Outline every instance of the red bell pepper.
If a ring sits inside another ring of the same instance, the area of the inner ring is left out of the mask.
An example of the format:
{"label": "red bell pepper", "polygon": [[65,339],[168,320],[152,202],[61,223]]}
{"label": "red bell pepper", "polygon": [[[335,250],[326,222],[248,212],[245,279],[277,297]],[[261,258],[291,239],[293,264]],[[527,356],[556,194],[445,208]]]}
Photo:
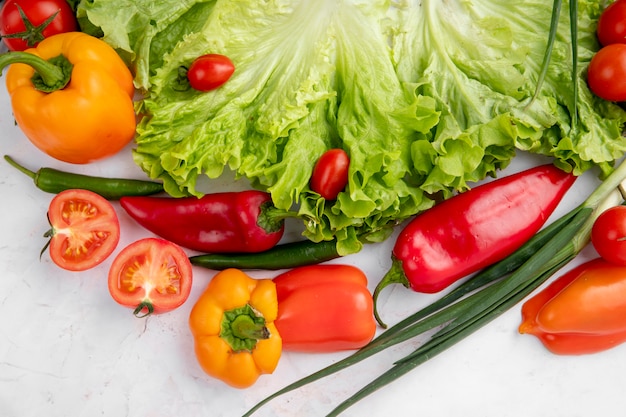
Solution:
{"label": "red bell pepper", "polygon": [[357,349],[367,344],[375,336],[376,324],[373,314],[373,301],[367,285],[367,278],[361,270],[349,265],[325,264],[299,267],[290,270],[274,278],[277,293],[278,313],[274,323],[283,341],[283,348],[287,350],[310,352],[328,352],[351,349]]}
{"label": "red bell pepper", "polygon": [[551,353],[563,355],[577,355],[594,353],[610,349],[626,341],[626,266],[612,264],[600,257],[580,265],[560,277],[524,303],[522,307],[522,322],[519,327],[519,333],[535,335]]}
{"label": "red bell pepper", "polygon": [[284,234],[284,218],[288,215],[274,208],[269,193],[253,190],[237,192],[229,192],[208,194],[200,198],[194,197],[175,198],[142,196],[122,197],[119,202],[129,215],[141,225],[154,233],[183,247],[202,252],[225,253],[243,252],[247,253],[265,251],[276,245]]}
{"label": "red bell pepper", "polygon": [[552,165],[547,164],[492,181],[450,198],[414,218],[402,231],[395,243],[392,255],[392,267],[374,291],[376,313],[376,298],[382,289],[391,283],[400,283],[416,292],[433,293],[440,291],[462,278],[508,256],[534,235],[544,224],[577,177]]}

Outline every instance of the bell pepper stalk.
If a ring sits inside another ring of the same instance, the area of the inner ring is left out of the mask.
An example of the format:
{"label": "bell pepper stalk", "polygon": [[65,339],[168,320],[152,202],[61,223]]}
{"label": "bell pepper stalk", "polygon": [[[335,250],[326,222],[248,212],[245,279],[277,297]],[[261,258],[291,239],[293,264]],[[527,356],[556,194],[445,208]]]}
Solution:
{"label": "bell pepper stalk", "polygon": [[193,197],[121,197],[120,204],[129,215],[143,227],[164,238],[192,250],[214,253],[242,253],[263,252],[275,246],[284,234],[284,218],[294,214],[274,208],[269,193],[256,190],[205,194],[202,198]]}
{"label": "bell pepper stalk", "polygon": [[253,279],[240,270],[232,268],[220,272],[214,276],[192,309],[189,320],[191,331],[195,340],[195,350],[198,361],[204,371],[234,387],[244,388],[254,384],[260,375],[272,373],[278,363],[282,350],[316,353],[358,349],[366,345],[375,335],[376,325],[373,315],[373,305],[365,274],[358,268],[348,265],[310,265],[289,270],[271,279]]}
{"label": "bell pepper stalk", "polygon": [[[507,176],[476,187],[442,202],[416,217],[402,230],[395,243],[392,254],[392,267],[375,289],[373,297],[376,301],[383,288],[390,284],[399,283],[417,292],[434,293],[443,290],[460,279],[510,255],[539,231],[561,200],[563,196],[577,178],[549,163]],[[385,327],[376,309],[376,316],[381,326]]]}
{"label": "bell pepper stalk", "polygon": [[[128,144],[134,138],[136,122],[133,99],[134,95],[133,75],[118,54],[104,41],[81,32],[68,32],[47,37],[35,47],[22,51],[7,52],[0,55],[0,70],[9,66],[6,76],[6,86],[10,96],[14,117],[27,138],[37,147],[52,157],[68,163],[83,164],[115,154]],[[68,115],[72,116],[72,121],[68,123]]]}
{"label": "bell pepper stalk", "polygon": [[365,346],[349,356],[298,380],[271,394],[253,406],[241,417],[249,417],[273,399],[348,368],[388,348],[416,338],[431,330],[438,329],[425,341],[420,341],[418,349],[394,361],[392,366],[335,407],[327,416],[337,416],[354,404],[455,345],[522,301],[580,253],[589,243],[591,230],[596,218],[605,210],[623,203],[624,199],[619,189],[626,187],[626,163],[622,162],[582,203],[540,231],[510,256],[480,271],[444,296],[400,321],[380,334]]}
{"label": "bell pepper stalk", "polygon": [[597,353],[609,349],[626,342],[626,266],[612,264],[600,257],[586,262],[562,275],[524,303],[521,310],[522,322],[519,327],[519,332],[536,336],[550,352],[561,355],[577,355]]}

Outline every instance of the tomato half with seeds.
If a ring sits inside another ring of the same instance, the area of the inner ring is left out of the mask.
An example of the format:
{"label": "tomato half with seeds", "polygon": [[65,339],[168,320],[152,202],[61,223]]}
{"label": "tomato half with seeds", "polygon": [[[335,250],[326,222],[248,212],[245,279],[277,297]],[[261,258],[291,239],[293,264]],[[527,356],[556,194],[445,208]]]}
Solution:
{"label": "tomato half with seeds", "polygon": [[55,264],[64,269],[74,271],[86,270],[97,266],[110,256],[117,246],[120,238],[120,227],[118,217],[111,203],[96,193],[87,190],[77,189],[70,189],[59,193],[51,200],[48,211],[48,218],[52,228],[43,236],[51,238],[44,249],[49,248],[50,257]]}
{"label": "tomato half with seeds", "polygon": [[161,313],[173,310],[182,305],[188,299],[192,285],[192,266],[187,256],[181,247],[169,241],[158,238],[144,238],[130,244],[121,251],[114,260],[111,266],[108,277],[108,288],[114,300],[120,304],[134,309],[135,316],[142,317],[155,313]]}

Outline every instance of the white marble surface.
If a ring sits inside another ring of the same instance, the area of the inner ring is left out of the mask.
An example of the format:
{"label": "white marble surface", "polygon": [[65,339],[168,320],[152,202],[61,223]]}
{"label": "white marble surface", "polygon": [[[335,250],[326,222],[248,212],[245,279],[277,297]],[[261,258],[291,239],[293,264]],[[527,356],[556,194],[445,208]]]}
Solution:
{"label": "white marble surface", "polygon": [[[0,193],[2,197],[0,223],[0,262],[3,271],[0,280],[0,415],[4,417],[66,416],[143,417],[180,416],[237,417],[259,400],[292,381],[341,358],[346,354],[317,355],[284,353],[275,374],[262,377],[253,388],[236,390],[204,375],[195,362],[187,319],[191,307],[213,273],[197,267],[191,298],[178,311],[139,320],[109,297],[105,277],[111,260],[88,272],[72,273],[57,268],[45,253],[41,260],[38,255],[46,240],[41,235],[47,230],[46,209],[52,196],[36,189],[31,180],[0,159]],[[467,339],[349,409],[345,416],[385,416],[548,417],[623,416],[626,408],[626,346],[586,357],[559,357],[548,353],[534,337],[518,335],[519,305]],[[422,339],[375,356],[355,367],[273,401],[259,412],[257,416],[319,416],[380,372]],[[8,154],[29,167],[49,166],[94,175],[143,178],[143,173],[131,162],[130,147],[111,159],[86,166],[73,166],[57,162],[35,149],[15,125],[4,83],[0,87],[0,125],[2,154]],[[380,311],[390,324],[433,299],[396,286],[382,293]],[[372,289],[390,265],[392,239],[341,260],[361,267],[369,276]],[[555,213],[561,215],[584,199],[596,182],[589,176],[580,179]],[[123,234],[118,249],[139,238],[150,235],[119,211]],[[520,156],[510,168],[511,172],[538,162],[535,158]],[[239,187],[226,180],[216,185],[217,189]],[[575,262],[596,256],[590,247]],[[255,276],[272,276],[276,273],[255,272]]]}

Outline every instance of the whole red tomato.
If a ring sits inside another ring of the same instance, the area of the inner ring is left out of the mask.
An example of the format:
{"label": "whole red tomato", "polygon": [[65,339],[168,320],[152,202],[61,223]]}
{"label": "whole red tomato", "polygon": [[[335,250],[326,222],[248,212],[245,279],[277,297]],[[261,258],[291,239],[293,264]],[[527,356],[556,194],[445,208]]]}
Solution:
{"label": "whole red tomato", "polygon": [[592,244],[600,256],[609,262],[621,265],[626,265],[626,206],[618,206],[605,210],[596,220],[592,228],[591,236]]}
{"label": "whole red tomato", "polygon": [[6,0],[0,10],[0,34],[4,42],[10,50],[21,51],[35,46],[45,38],[60,33],[70,32],[78,30],[78,24],[74,13],[66,0]]}
{"label": "whole red tomato", "polygon": [[234,65],[228,57],[218,54],[206,54],[195,59],[187,71],[187,77],[192,88],[199,91],[209,91],[217,88],[224,84],[232,75],[235,69]]}
{"label": "whole red tomato", "polygon": [[616,43],[626,43],[626,0],[617,0],[606,8],[601,15],[598,21],[597,34],[599,42],[604,46]]}
{"label": "whole red tomato", "polygon": [[332,149],[325,152],[319,159],[314,167],[310,183],[310,188],[327,200],[332,200],[336,199],[338,195],[347,185],[349,178],[349,165],[350,161],[346,152],[342,149]]}
{"label": "whole red tomato", "polygon": [[587,79],[589,87],[594,94],[603,99],[610,101],[620,102],[626,100],[626,44],[618,44],[609,45],[602,48],[594,55],[590,62],[588,69]]}

